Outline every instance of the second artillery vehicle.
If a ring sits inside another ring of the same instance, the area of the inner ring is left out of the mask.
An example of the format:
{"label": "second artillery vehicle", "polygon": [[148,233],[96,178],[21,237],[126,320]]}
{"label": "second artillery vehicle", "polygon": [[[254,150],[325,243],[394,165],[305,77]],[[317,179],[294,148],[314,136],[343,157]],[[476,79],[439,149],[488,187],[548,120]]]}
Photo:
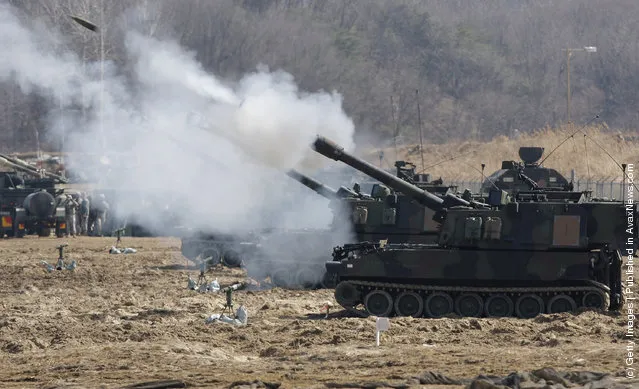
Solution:
{"label": "second artillery vehicle", "polygon": [[[305,229],[291,230],[267,229],[242,233],[199,232],[183,237],[181,251],[184,256],[197,262],[206,261],[210,265],[221,263],[230,267],[245,267],[249,277],[259,280],[270,278],[274,285],[284,287],[316,287],[322,285],[326,260],[330,259],[330,248],[339,243],[336,237],[342,239],[347,234],[337,235],[338,225],[325,230]],[[301,183],[332,202],[351,197],[365,199],[371,196],[362,195],[344,187],[334,190],[294,170],[290,170],[287,175]]]}
{"label": "second artillery vehicle", "polygon": [[545,312],[574,311],[581,308],[618,310],[622,304],[622,285],[621,281],[622,253],[634,254],[638,231],[627,229],[627,216],[637,217],[637,205],[626,206],[620,202],[589,202],[581,192],[566,193],[554,201],[552,192],[537,191],[533,196],[514,197],[495,187],[489,192],[486,203],[468,201],[450,193],[439,197],[353,156],[329,140],[319,137],[312,146],[316,151],[330,158],[343,162],[391,187],[434,211],[434,220],[442,224],[435,244],[386,244],[382,242],[365,242],[335,247],[333,260],[326,264],[328,275],[336,285],[334,298],[346,309],[363,315],[390,316],[439,317],[454,313],[463,316],[513,316],[531,318]]}
{"label": "second artillery vehicle", "polygon": [[[379,182],[371,185],[371,194],[362,194],[357,183],[353,190],[343,187],[335,190],[295,170],[290,170],[287,175],[330,201],[329,207],[333,215],[333,224],[326,230],[274,230],[255,232],[247,232],[241,236],[216,233],[199,233],[182,239],[182,254],[191,260],[208,258],[211,263],[223,262],[228,266],[245,266],[250,276],[259,279],[269,277],[275,285],[285,287],[307,287],[324,285],[325,261],[330,259],[330,249],[343,241],[344,236],[351,236],[353,242],[384,239],[398,243],[423,243],[434,242],[437,236],[438,224],[432,220],[433,212],[409,197],[391,191]],[[408,162],[396,161],[397,176],[426,188],[442,196],[456,188],[443,185],[441,181],[429,181],[427,175],[416,174],[414,165]],[[274,247],[286,247],[274,253]]]}

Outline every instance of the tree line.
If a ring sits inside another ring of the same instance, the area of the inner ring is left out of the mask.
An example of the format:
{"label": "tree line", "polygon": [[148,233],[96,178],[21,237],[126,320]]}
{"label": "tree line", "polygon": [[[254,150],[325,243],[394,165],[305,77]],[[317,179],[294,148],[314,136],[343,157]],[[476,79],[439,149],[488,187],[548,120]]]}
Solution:
{"label": "tree line", "polygon": [[[223,78],[237,79],[260,64],[290,72],[303,90],[338,90],[344,97],[344,108],[357,124],[359,134],[389,141],[396,135],[404,142],[416,142],[421,127],[425,141],[436,144],[453,139],[483,140],[512,133],[516,129],[523,132],[548,125],[553,126],[566,122],[567,90],[566,48],[597,47],[597,52],[573,51],[569,66],[572,92],[571,115],[575,123],[585,122],[596,115],[612,128],[634,130],[639,117],[638,33],[639,2],[632,0],[218,0],[126,0],[116,1],[76,0],[6,0],[26,19],[42,19],[56,27],[68,41],[65,50],[72,50],[88,62],[100,59],[99,35],[77,26],[68,15],[77,15],[100,24],[104,34],[105,58],[122,63],[122,31],[131,25],[157,38],[173,38],[193,52],[206,69]],[[15,84],[0,84],[0,143],[4,150],[34,150],[36,140],[47,142],[44,115],[51,108],[39,96],[22,94]]]}

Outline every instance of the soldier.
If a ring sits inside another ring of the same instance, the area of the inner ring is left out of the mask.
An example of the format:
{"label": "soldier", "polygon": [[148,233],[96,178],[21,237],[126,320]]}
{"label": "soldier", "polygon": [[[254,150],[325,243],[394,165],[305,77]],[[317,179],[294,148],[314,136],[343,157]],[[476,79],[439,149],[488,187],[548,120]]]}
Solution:
{"label": "soldier", "polygon": [[69,196],[63,193],[56,196],[55,199],[56,208],[60,207],[64,207],[68,197],[66,196]]}
{"label": "soldier", "polygon": [[87,197],[89,205],[88,227],[87,234],[93,236],[95,233],[95,226],[96,212],[95,207],[94,200],[97,201],[92,195],[88,195]]}
{"label": "soldier", "polygon": [[99,194],[98,199],[94,202],[95,216],[95,225],[94,234],[97,236],[103,236],[102,229],[106,220],[108,209],[109,211],[109,205],[105,198],[104,194]]}
{"label": "soldier", "polygon": [[66,194],[65,211],[65,215],[67,227],[67,235],[75,237],[76,235],[76,211],[79,205],[75,200],[71,194]]}
{"label": "soldier", "polygon": [[88,235],[88,225],[89,217],[90,203],[86,193],[82,191],[81,195],[81,199],[80,203],[79,210],[80,225],[81,235]]}

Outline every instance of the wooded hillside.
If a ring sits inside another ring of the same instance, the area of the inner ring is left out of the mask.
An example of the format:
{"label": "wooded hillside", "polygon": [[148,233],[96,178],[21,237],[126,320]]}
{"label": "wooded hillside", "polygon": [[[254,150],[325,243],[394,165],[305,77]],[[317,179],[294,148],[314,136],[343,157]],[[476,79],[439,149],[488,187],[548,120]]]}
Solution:
{"label": "wooded hillside", "polygon": [[[512,134],[514,129],[524,132],[549,125],[554,127],[566,120],[566,48],[597,47],[597,53],[574,52],[570,62],[573,122],[584,123],[599,113],[602,122],[615,129],[636,129],[639,118],[639,40],[639,3],[635,0],[240,0],[128,0],[117,1],[77,0],[8,0],[27,20],[40,18],[59,29],[68,42],[59,50],[73,50],[88,62],[100,59],[100,36],[76,25],[68,15],[79,15],[100,25],[104,33],[105,56],[108,60],[121,61],[123,30],[132,26],[158,38],[174,38],[193,51],[206,69],[222,77],[235,80],[261,63],[291,72],[303,90],[336,90],[344,96],[345,109],[358,126],[358,134],[371,134],[377,139],[389,140],[395,132],[409,142],[418,139],[417,100],[420,105],[425,140],[431,144],[452,139],[477,140]],[[42,142],[44,128],[42,116],[50,108],[38,97],[22,94],[13,82],[0,84],[0,143],[5,150],[34,149],[37,130]]]}

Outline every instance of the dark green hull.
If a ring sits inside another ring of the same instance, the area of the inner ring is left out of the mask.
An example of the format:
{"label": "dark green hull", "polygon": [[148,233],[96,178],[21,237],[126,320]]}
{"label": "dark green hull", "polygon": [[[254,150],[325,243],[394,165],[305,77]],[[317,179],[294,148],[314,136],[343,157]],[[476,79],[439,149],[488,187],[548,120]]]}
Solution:
{"label": "dark green hull", "polygon": [[[337,285],[335,295],[339,304],[351,311],[378,316],[394,316],[438,317],[455,313],[461,316],[514,316],[526,318],[549,312],[575,311],[584,308],[618,310],[621,304],[621,258],[618,251],[552,251],[445,249],[430,245],[390,245],[382,248],[377,244],[363,244],[341,252],[343,259],[326,263],[327,271]],[[356,308],[363,304],[363,312]]]}

